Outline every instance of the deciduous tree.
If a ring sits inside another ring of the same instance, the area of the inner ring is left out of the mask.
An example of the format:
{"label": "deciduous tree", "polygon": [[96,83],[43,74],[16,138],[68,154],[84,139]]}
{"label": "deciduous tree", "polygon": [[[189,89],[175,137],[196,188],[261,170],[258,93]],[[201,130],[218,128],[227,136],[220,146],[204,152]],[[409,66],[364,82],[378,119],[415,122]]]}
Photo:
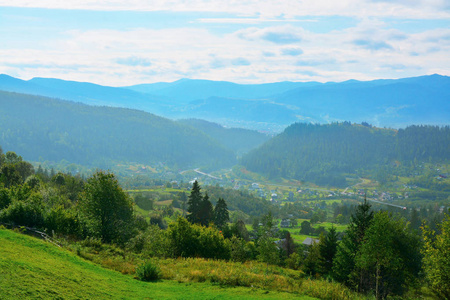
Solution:
{"label": "deciduous tree", "polygon": [[425,242],[424,248],[423,248],[425,272],[427,280],[432,290],[442,299],[450,299],[450,222],[450,216],[446,214],[445,218],[440,226],[441,234],[436,235],[434,231],[430,230],[428,226],[424,226],[422,229],[424,234]]}
{"label": "deciduous tree", "polygon": [[406,222],[402,219],[390,216],[388,212],[383,211],[375,214],[374,218],[366,232],[364,239],[356,258],[356,266],[365,271],[368,276],[368,284],[370,288],[375,290],[376,299],[384,299],[390,294],[402,295],[407,287],[407,283],[413,283],[420,269],[419,242],[418,237],[407,230]]}
{"label": "deciduous tree", "polygon": [[92,177],[88,179],[84,188],[84,192],[79,203],[81,211],[87,224],[89,231],[93,236],[101,238],[105,242],[125,242],[131,232],[129,227],[133,222],[133,214],[132,201],[119,185],[118,181],[113,173],[98,171]]}

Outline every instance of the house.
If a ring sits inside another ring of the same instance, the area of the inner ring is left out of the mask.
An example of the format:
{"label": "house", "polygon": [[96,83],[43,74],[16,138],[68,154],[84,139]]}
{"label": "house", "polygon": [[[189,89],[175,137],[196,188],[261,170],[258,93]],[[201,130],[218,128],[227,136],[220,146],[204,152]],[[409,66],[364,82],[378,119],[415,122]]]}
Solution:
{"label": "house", "polygon": [[282,219],[280,226],[282,228],[289,228],[290,226],[290,219]]}
{"label": "house", "polygon": [[315,239],[308,237],[302,242],[303,245],[310,246],[314,244],[315,244],[319,243],[319,239]]}

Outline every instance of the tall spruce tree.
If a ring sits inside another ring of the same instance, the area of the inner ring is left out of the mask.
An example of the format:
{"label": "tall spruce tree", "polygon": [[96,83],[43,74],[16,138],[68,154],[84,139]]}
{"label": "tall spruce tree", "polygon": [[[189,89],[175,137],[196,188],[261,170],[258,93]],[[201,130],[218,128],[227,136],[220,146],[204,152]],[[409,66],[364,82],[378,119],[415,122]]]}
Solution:
{"label": "tall spruce tree", "polygon": [[213,221],[214,214],[214,210],[212,204],[209,200],[209,197],[207,193],[206,193],[202,200],[200,204],[199,218],[199,222],[201,225],[206,226],[212,221]]}
{"label": "tall spruce tree", "polygon": [[337,251],[338,239],[336,229],[333,225],[327,234],[322,237],[319,245],[320,257],[319,259],[320,273],[324,275],[324,276],[328,275],[332,272],[333,262]]}
{"label": "tall spruce tree", "polygon": [[229,220],[229,214],[226,202],[223,198],[219,198],[218,202],[216,204],[214,211],[214,222],[216,226],[220,229],[221,229],[226,225]]}
{"label": "tall spruce tree", "polygon": [[201,192],[201,189],[197,181],[195,181],[191,190],[191,192],[188,198],[188,212],[190,213],[187,217],[188,220],[192,223],[200,223],[200,211],[201,203],[203,199]]}
{"label": "tall spruce tree", "polygon": [[364,198],[364,203],[356,207],[355,213],[351,215],[351,219],[345,235],[341,242],[338,246],[336,256],[333,262],[333,270],[332,275],[334,279],[358,291],[364,291],[367,287],[367,272],[364,270],[356,267],[356,256],[363,241],[366,231],[369,227],[373,218],[373,213],[371,210],[371,206]]}

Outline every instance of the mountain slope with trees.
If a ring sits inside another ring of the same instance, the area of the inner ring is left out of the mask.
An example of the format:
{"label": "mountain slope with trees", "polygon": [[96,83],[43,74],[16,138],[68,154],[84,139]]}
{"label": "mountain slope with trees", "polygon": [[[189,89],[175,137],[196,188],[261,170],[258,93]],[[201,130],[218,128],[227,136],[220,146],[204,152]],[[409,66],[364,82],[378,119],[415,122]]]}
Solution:
{"label": "mountain slope with trees", "polygon": [[345,186],[345,178],[341,175],[345,173],[354,173],[360,170],[376,169],[381,166],[385,166],[397,161],[408,164],[419,161],[441,162],[450,160],[449,146],[450,142],[450,127],[424,126],[413,126],[398,130],[375,128],[366,123],[361,125],[346,122],[324,125],[317,125],[301,123],[297,123],[290,126],[282,133],[246,155],[242,158],[241,162],[248,170],[261,173],[272,178],[282,177],[315,182],[319,184],[328,184],[336,186]]}
{"label": "mountain slope with trees", "polygon": [[213,165],[217,167],[235,164],[235,156],[232,151],[226,149],[200,131],[180,124],[173,121],[144,112],[128,109],[105,107],[97,107],[76,103],[35,96],[5,92],[0,92],[0,143],[6,151],[13,150],[22,153],[23,157],[29,160],[39,161],[46,160],[57,162],[64,159],[70,162],[86,165],[108,167],[108,163],[112,161],[124,161],[151,164],[160,162],[179,167],[196,167],[208,165]]}
{"label": "mountain slope with trees", "polygon": [[271,138],[267,135],[253,130],[238,128],[226,128],[218,124],[198,119],[185,119],[183,120],[179,120],[180,123],[186,125],[191,126],[203,132],[214,139],[227,148],[232,150],[239,155],[247,152],[252,149],[257,147]]}

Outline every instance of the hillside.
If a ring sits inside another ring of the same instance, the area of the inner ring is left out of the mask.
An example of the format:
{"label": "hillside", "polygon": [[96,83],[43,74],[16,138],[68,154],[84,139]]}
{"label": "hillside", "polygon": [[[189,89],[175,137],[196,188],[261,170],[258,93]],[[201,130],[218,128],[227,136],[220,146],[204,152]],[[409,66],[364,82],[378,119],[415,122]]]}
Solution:
{"label": "hillside", "polygon": [[[269,292],[249,288],[237,287],[228,288],[208,283],[179,283],[174,280],[166,280],[150,283],[135,280],[132,276],[105,269],[90,262],[85,261],[66,250],[57,247],[45,242],[7,230],[0,229],[0,298],[5,300],[12,299],[52,299],[56,298],[65,299],[159,299],[253,299],[286,299],[297,298],[295,294],[279,292]],[[297,297],[301,299],[314,299],[308,296]]]}
{"label": "hillside", "polygon": [[222,145],[232,150],[239,155],[247,152],[252,149],[257,147],[266,141],[270,138],[268,135],[252,130],[237,128],[226,128],[218,124],[198,119],[184,119],[179,121],[180,123],[186,125],[191,126],[203,132],[217,141]]}
{"label": "hillside", "polygon": [[366,126],[345,122],[326,125],[317,125],[298,123],[289,126],[285,131],[243,157],[241,162],[248,170],[261,173],[271,178],[283,177],[315,182],[319,184],[330,184],[334,186],[345,186],[346,182],[342,174],[373,170],[398,162],[403,163],[409,166],[414,163],[426,161],[433,162],[444,162],[450,160],[449,148],[450,142],[450,127],[422,126],[412,126],[405,129],[396,130],[375,128],[365,123]]}
{"label": "hillside", "polygon": [[0,143],[5,151],[14,151],[21,154],[26,160],[41,161],[49,160],[57,162],[64,159],[69,162],[99,167],[108,167],[111,161],[123,161],[149,164],[162,162],[170,166],[189,167],[198,167],[207,165],[216,167],[233,165],[235,161],[235,156],[232,151],[224,148],[200,131],[161,117],[141,111],[119,108],[99,107],[35,96],[5,92],[0,92]]}

